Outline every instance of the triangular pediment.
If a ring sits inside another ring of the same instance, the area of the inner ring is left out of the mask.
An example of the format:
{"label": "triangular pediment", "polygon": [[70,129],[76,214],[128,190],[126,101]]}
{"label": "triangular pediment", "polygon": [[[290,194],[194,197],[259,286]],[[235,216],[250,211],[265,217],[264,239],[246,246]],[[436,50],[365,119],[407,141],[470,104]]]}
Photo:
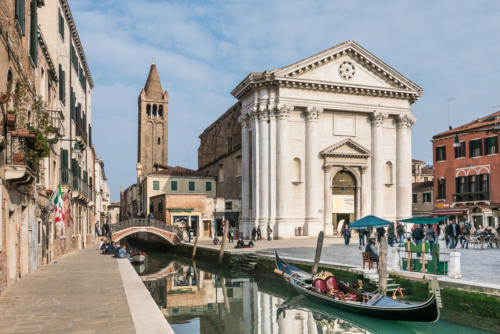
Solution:
{"label": "triangular pediment", "polygon": [[320,155],[323,157],[343,157],[362,158],[366,158],[370,157],[371,153],[368,149],[357,143],[351,139],[345,139],[321,151]]}
{"label": "triangular pediment", "polygon": [[290,65],[274,71],[273,74],[277,77],[284,77],[292,79],[318,82],[333,83],[343,85],[402,90],[421,94],[422,89],[417,85],[359,45],[353,41],[347,41],[317,54]]}

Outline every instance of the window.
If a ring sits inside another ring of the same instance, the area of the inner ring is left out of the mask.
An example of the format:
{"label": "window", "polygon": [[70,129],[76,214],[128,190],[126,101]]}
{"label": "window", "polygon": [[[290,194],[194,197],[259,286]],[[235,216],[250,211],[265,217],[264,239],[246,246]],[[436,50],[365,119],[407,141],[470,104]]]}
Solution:
{"label": "window", "polygon": [[481,174],[483,175],[479,175],[480,180],[479,187],[479,191],[485,194],[489,194],[489,174]]}
{"label": "window", "polygon": [[16,0],[15,3],[15,17],[19,25],[22,34],[24,35],[25,31],[25,0]]}
{"label": "window", "polygon": [[70,53],[71,63],[75,71],[78,73],[79,67],[78,61],[78,57],[75,49],[72,43],[71,45],[71,51]]}
{"label": "window", "polygon": [[430,203],[432,201],[431,198],[431,193],[429,192],[425,192],[427,193],[423,193],[422,202],[425,203]]}
{"label": "window", "polygon": [[455,154],[455,158],[458,158],[465,157],[465,142],[460,142],[460,147],[456,147],[454,148]]}
{"label": "window", "polygon": [[436,147],[435,151],[436,155],[436,161],[442,161],[446,160],[446,147],[444,146],[438,146],[440,147]]}
{"label": "window", "polygon": [[225,210],[232,210],[232,202],[230,201],[226,201],[225,204]]}
{"label": "window", "polygon": [[146,106],[146,114],[147,116],[151,116],[151,106],[152,105],[148,104]]}
{"label": "window", "polygon": [[153,110],[152,115],[155,116],[157,115],[157,106],[155,103],[153,106]]}
{"label": "window", "polygon": [[33,62],[36,67],[37,65],[38,40],[38,36],[37,32],[38,28],[37,6],[37,2],[36,0],[32,0],[30,4],[30,41],[29,50],[31,59]]}
{"label": "window", "polygon": [[457,202],[464,201],[466,189],[466,181],[465,183],[466,178],[465,176],[461,176],[456,178],[456,200]]}
{"label": "window", "polygon": [[58,21],[59,33],[63,41],[64,39],[64,20],[61,12],[59,9],[59,17]]}
{"label": "window", "polygon": [[469,143],[469,156],[472,157],[477,157],[482,155],[482,140],[480,139],[476,139],[478,140],[471,140]]}
{"label": "window", "polygon": [[177,181],[171,181],[171,191],[176,191],[178,190],[178,186]]}
{"label": "window", "polygon": [[468,182],[469,192],[473,193],[478,191],[478,187],[477,176],[475,175],[470,175],[469,178]]}
{"label": "window", "polygon": [[158,203],[158,210],[159,212],[163,212],[163,202],[161,199]]}
{"label": "window", "polygon": [[437,198],[440,199],[445,199],[446,197],[446,180],[443,178],[442,178],[438,180],[438,189]]}
{"label": "window", "polygon": [[218,171],[218,181],[220,182],[224,181],[224,169],[222,163],[220,166],[219,164]]}
{"label": "window", "polygon": [[236,174],[237,176],[241,176],[241,169],[242,165],[241,156],[238,156],[236,159]]}
{"label": "window", "polygon": [[64,105],[65,103],[65,72],[62,68],[62,66],[63,65],[59,64],[59,99]]}
{"label": "window", "polygon": [[61,148],[60,152],[60,156],[61,162],[60,160],[61,166],[61,168],[67,169],[68,167],[68,150],[63,149]]}
{"label": "window", "polygon": [[208,192],[212,191],[212,183],[209,181],[207,181],[206,184],[206,192]]}
{"label": "window", "polygon": [[159,181],[153,181],[153,190],[159,190],[160,186],[159,185]]}
{"label": "window", "polygon": [[163,105],[160,105],[158,109],[158,113],[159,117],[163,118]]}
{"label": "window", "polygon": [[385,168],[386,169],[385,173],[386,173],[385,177],[385,181],[386,185],[392,185],[393,183],[393,167],[391,162],[387,160]]}
{"label": "window", "polygon": [[493,136],[495,137],[489,137],[485,139],[485,152],[487,155],[494,154],[498,153],[498,136]]}
{"label": "window", "polygon": [[195,191],[195,182],[193,181],[189,181],[189,191]]}
{"label": "window", "polygon": [[161,145],[161,139],[159,136],[157,139],[157,144],[160,145]]}
{"label": "window", "polygon": [[415,203],[413,204],[417,203],[418,199],[418,198],[417,194],[412,194],[412,203]]}
{"label": "window", "polygon": [[292,160],[292,182],[295,183],[300,183],[301,181],[301,162],[300,158],[297,157]]}

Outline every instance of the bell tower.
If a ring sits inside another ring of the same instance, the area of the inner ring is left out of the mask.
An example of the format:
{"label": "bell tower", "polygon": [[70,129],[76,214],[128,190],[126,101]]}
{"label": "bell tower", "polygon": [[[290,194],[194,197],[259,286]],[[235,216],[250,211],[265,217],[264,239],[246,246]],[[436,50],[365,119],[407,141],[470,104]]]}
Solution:
{"label": "bell tower", "polygon": [[137,175],[138,179],[142,179],[142,177],[154,171],[154,164],[158,164],[168,166],[168,95],[167,90],[163,91],[156,65],[153,60],[146,83],[138,98],[138,152]]}

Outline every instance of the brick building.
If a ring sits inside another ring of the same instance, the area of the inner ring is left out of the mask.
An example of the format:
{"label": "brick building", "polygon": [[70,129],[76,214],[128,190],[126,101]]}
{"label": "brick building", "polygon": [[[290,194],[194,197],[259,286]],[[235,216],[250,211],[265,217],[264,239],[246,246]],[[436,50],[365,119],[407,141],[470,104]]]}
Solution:
{"label": "brick building", "polygon": [[412,216],[429,216],[432,212],[434,208],[433,181],[434,173],[433,167],[426,164],[424,161],[412,159]]}
{"label": "brick building", "polygon": [[498,136],[500,132],[500,111],[488,115],[454,129],[433,136],[434,168],[434,185],[435,207],[434,215],[452,214],[457,216],[460,221],[471,221],[476,226],[498,226],[499,222],[500,198],[500,156],[498,152]]}

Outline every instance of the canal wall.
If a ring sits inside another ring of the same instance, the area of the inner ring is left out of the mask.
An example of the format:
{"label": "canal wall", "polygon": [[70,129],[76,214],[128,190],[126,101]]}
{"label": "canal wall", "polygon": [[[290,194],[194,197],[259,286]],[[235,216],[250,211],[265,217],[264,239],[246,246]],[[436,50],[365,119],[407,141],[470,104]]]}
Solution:
{"label": "canal wall", "polygon": [[[496,332],[500,326],[500,286],[491,284],[484,284],[436,276],[440,285],[443,307],[441,311],[441,318],[458,324],[466,325]],[[435,275],[398,271],[388,271],[389,276],[404,288],[405,294],[409,295],[418,300],[425,300],[428,296],[430,279]],[[224,252],[223,265],[230,267],[238,267],[251,254],[256,254],[257,261],[254,267],[254,272],[261,275],[276,276],[274,272],[275,264],[273,255],[257,253],[250,253],[246,251],[229,250]],[[327,270],[333,273],[341,280],[356,282],[358,278],[362,280],[365,287],[376,289],[363,276],[363,268],[332,262],[321,262],[318,270]],[[212,247],[198,246],[196,253],[196,260],[217,263],[219,250]],[[285,261],[309,272],[313,261],[287,257],[282,257]],[[171,248],[176,254],[191,257],[193,248],[192,244],[182,244]]]}

